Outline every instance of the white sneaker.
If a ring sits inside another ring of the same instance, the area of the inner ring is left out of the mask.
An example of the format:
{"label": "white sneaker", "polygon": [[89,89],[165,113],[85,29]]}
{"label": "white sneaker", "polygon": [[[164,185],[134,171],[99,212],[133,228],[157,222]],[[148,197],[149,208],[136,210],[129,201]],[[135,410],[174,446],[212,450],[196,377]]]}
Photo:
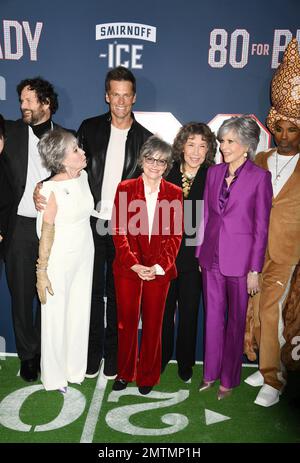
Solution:
{"label": "white sneaker", "polygon": [[279,402],[279,397],[281,393],[282,392],[267,384],[264,384],[260,390],[254,402],[256,404],[265,407],[269,407]]}
{"label": "white sneaker", "polygon": [[256,372],[247,377],[244,381],[246,383],[254,387],[263,386],[264,382],[264,378],[260,371],[258,369]]}

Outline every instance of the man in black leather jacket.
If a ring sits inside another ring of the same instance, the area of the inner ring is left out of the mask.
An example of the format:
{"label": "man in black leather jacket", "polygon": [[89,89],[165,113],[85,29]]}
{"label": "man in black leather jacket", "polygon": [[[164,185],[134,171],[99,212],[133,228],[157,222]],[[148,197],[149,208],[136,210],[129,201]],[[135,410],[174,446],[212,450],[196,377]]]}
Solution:
{"label": "man in black leather jacket", "polygon": [[[107,378],[114,378],[117,373],[117,316],[114,284],[112,270],[112,264],[115,254],[114,244],[109,229],[113,202],[116,189],[119,182],[124,179],[137,177],[141,173],[137,165],[137,159],[141,147],[151,133],[136,121],[132,112],[132,107],[136,99],[136,83],[134,75],[126,68],[120,66],[108,72],[105,82],[105,97],[110,109],[108,113],[84,120],[78,131],[78,137],[88,159],[87,169],[90,187],[93,195],[97,212],[91,219],[91,224],[94,236],[95,252],[92,297],[89,342],[88,363],[86,376],[92,378],[98,375],[102,357],[105,357],[104,373]],[[106,329],[104,330],[105,308],[104,299],[105,294],[107,298],[106,313]]]}

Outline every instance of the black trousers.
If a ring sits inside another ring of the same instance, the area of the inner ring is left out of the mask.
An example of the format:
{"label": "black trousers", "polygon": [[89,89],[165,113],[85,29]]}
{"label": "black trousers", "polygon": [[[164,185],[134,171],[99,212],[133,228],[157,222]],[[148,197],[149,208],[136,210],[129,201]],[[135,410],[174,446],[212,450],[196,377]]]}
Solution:
{"label": "black trousers", "polygon": [[15,229],[6,256],[6,272],[9,289],[10,289],[13,321],[16,345],[18,355],[21,360],[28,360],[40,353],[40,305],[37,300],[36,310],[34,310],[34,304],[36,293],[36,264],[38,256],[38,238],[36,232],[36,219],[19,216],[17,216]]}
{"label": "black trousers", "polygon": [[202,281],[201,272],[196,270],[189,272],[178,272],[178,277],[171,281],[165,308],[162,333],[162,371],[173,356],[174,344],[175,318],[176,309],[178,306],[178,323],[176,343],[176,359],[178,363],[178,368],[182,369],[194,367],[195,361],[195,355],[197,336],[197,327],[199,307],[202,288]]}
{"label": "black trousers", "polygon": [[[117,326],[117,316],[115,292],[112,265],[115,255],[115,250],[112,236],[108,233],[104,235],[97,233],[97,229],[100,225],[107,228],[107,222],[100,219],[97,226],[97,218],[91,217],[91,224],[94,240],[95,249],[92,292],[88,357],[88,369],[96,370],[103,356],[109,361],[113,358],[116,363],[118,339]],[[107,296],[106,317],[106,328],[104,327],[105,309],[105,304],[104,297]]]}

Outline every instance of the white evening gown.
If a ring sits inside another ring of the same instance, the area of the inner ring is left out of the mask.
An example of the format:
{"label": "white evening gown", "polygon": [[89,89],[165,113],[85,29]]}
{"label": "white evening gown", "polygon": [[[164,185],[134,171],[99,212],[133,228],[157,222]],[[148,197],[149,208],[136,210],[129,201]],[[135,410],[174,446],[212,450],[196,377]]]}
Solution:
{"label": "white evening gown", "polygon": [[[94,202],[89,188],[86,171],[81,171],[80,177],[63,181],[45,181],[40,193],[48,199],[51,193],[54,193],[57,205],[57,214],[55,220],[55,235],[47,271],[55,296],[51,296],[47,291],[47,303],[41,307],[41,380],[46,390],[53,390],[67,386],[68,382],[75,383],[80,383],[84,380],[87,364],[87,357],[93,268],[94,252],[94,246],[92,232],[90,226],[90,216],[94,208]],[[38,212],[37,225],[37,233],[40,238],[43,214]]]}

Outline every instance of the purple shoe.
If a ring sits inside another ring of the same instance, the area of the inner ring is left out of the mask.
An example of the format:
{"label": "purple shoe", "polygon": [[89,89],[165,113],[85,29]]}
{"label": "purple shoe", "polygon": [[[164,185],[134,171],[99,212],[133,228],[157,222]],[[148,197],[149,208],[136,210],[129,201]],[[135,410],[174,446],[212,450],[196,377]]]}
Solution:
{"label": "purple shoe", "polygon": [[58,391],[64,394],[67,392],[67,387],[61,387],[63,388],[59,388]]}

